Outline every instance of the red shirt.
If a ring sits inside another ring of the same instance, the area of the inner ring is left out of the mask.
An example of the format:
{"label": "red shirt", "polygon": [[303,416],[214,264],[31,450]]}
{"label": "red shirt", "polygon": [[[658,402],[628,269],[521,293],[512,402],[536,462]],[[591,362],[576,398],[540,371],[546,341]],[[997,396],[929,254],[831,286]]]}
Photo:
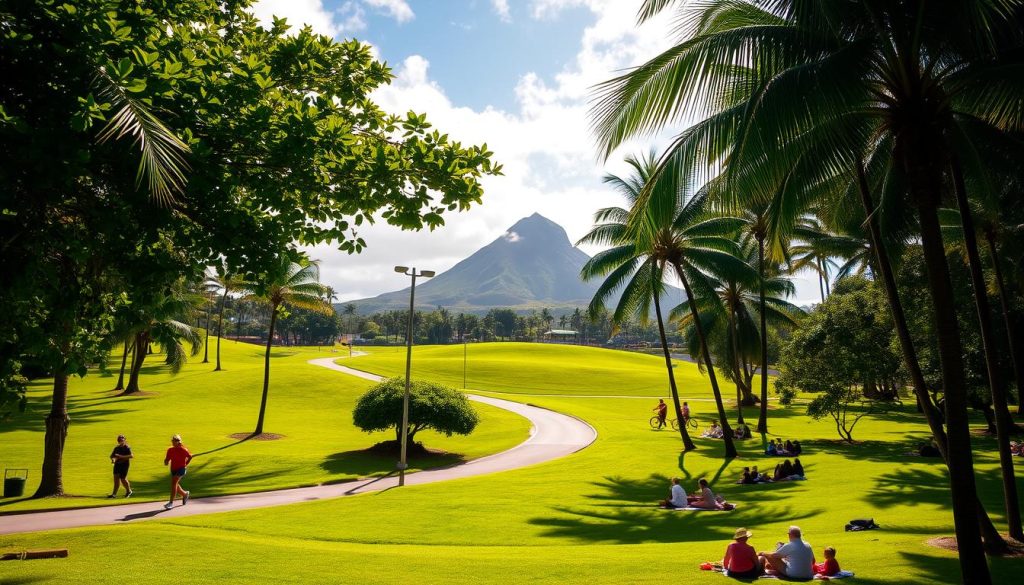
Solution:
{"label": "red shirt", "polygon": [[833,559],[827,559],[821,563],[815,563],[813,566],[815,573],[822,574],[829,576],[833,576],[840,572],[840,567],[836,559],[832,558]]}
{"label": "red shirt", "polygon": [[757,560],[757,556],[754,548],[746,542],[735,541],[728,545],[723,563],[723,567],[730,572],[736,572],[740,573],[750,571],[756,566]]}
{"label": "red shirt", "polygon": [[170,461],[171,469],[173,471],[186,467],[192,457],[188,449],[181,445],[171,447],[166,451],[165,461]]}

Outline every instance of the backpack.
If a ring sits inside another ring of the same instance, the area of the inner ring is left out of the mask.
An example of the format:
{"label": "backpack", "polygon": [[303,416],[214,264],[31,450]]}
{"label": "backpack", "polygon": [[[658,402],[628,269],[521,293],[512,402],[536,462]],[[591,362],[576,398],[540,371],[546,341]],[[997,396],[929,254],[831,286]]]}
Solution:
{"label": "backpack", "polygon": [[873,519],[855,519],[846,524],[845,529],[847,531],[858,531],[874,529],[879,529],[880,527],[875,523]]}

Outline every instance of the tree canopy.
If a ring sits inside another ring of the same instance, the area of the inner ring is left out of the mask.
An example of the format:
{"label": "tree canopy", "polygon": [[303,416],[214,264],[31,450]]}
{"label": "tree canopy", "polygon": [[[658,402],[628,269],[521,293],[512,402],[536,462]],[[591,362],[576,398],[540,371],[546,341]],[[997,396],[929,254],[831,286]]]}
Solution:
{"label": "tree canopy", "polygon": [[[412,381],[410,391],[408,439],[410,443],[418,432],[425,429],[431,429],[450,437],[452,434],[469,435],[479,423],[479,416],[462,392],[439,384],[422,381]],[[403,378],[390,378],[370,388],[357,402],[353,412],[353,423],[366,432],[382,431],[394,428],[396,440],[400,440],[405,382]]]}

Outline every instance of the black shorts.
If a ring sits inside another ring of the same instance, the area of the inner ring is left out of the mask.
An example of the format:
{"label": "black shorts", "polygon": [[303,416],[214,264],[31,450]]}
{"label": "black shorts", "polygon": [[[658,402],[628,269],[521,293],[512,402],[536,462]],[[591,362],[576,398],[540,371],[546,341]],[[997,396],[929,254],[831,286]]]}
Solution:
{"label": "black shorts", "polygon": [[118,477],[125,478],[127,477],[129,469],[129,465],[124,465],[122,466],[115,464],[113,468],[113,474]]}

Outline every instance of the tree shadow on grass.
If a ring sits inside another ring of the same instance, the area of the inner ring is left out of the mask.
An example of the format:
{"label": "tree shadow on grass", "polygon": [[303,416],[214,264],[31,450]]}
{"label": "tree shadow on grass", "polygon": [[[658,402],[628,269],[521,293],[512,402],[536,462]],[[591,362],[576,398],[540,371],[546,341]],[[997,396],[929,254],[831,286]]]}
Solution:
{"label": "tree shadow on grass", "polygon": [[[188,472],[181,482],[184,489],[192,491],[195,497],[203,497],[248,491],[254,490],[239,490],[247,484],[272,479],[277,476],[277,471],[254,472],[259,467],[252,464],[236,463],[222,464],[218,462],[193,460],[188,467]],[[163,477],[152,479],[130,479],[134,491],[141,495],[159,494],[164,495],[169,494],[170,486],[170,475],[168,471]]]}
{"label": "tree shadow on grass", "polygon": [[621,544],[636,544],[652,542],[721,541],[726,542],[732,539],[736,526],[754,526],[764,523],[792,522],[820,514],[824,509],[807,510],[797,514],[790,506],[739,503],[739,507],[731,511],[672,511],[657,508],[656,503],[667,495],[669,479],[664,475],[654,474],[645,479],[639,480],[620,477],[606,477],[590,484],[600,490],[583,496],[596,504],[589,507],[554,507],[552,516],[532,518],[527,523],[546,528],[544,536],[571,538],[594,542]]}
{"label": "tree shadow on grass", "polygon": [[[320,468],[334,475],[347,475],[353,478],[377,476],[394,472],[397,458],[367,450],[352,450],[332,454],[326,457],[320,464]],[[464,455],[453,453],[433,453],[428,455],[408,458],[410,470],[445,467],[451,466],[463,463],[467,460]]]}

